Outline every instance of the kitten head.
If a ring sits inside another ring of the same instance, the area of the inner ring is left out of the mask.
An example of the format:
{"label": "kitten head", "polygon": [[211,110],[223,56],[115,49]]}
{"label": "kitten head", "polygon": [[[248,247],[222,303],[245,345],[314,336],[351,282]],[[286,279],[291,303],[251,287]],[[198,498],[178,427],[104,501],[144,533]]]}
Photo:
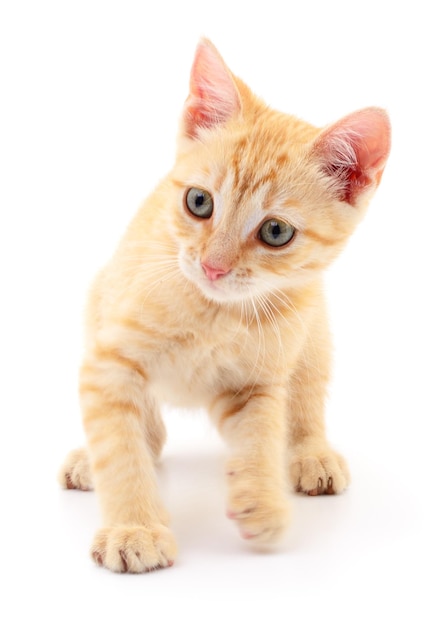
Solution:
{"label": "kitten head", "polygon": [[255,96],[243,82],[232,74],[212,44],[202,39],[197,49],[191,75],[189,96],[184,106],[176,163],[172,175],[177,200],[173,216],[181,271],[208,299],[219,302],[235,302],[301,286],[315,278],[339,252],[361,218],[372,195],[380,181],[390,149],[390,124],[386,113],[382,109],[368,108],[355,112],[327,128],[319,129],[296,118],[271,109]]}

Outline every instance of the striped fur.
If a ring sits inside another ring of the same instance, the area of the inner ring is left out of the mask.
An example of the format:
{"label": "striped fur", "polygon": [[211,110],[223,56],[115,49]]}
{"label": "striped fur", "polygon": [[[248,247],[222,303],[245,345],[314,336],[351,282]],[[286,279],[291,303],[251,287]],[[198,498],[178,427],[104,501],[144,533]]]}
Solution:
{"label": "striped fur", "polygon": [[[226,470],[228,490],[228,515],[237,523],[243,537],[255,543],[269,543],[280,537],[289,520],[289,487],[312,495],[341,492],[350,480],[345,462],[327,444],[324,426],[324,398],[330,371],[330,343],[321,284],[321,273],[337,255],[361,218],[380,179],[389,150],[390,130],[386,114],[380,109],[364,109],[322,130],[295,118],[270,109],[230,72],[211,43],[203,39],[198,47],[191,77],[191,90],[183,113],[175,166],[137,213],[110,262],[98,276],[90,294],[87,322],[86,354],[80,376],[80,393],[88,448],[71,453],[60,472],[61,482],[66,488],[97,489],[104,525],[93,542],[92,555],[96,562],[116,571],[146,571],[172,564],[177,551],[156,486],[153,467],[166,437],[160,414],[160,403],[206,408],[230,446],[231,454]],[[276,248],[261,240],[260,226],[268,220],[281,220],[295,229],[292,241]],[[187,190],[194,187],[212,194],[214,211],[209,218],[197,217],[185,206]]]}

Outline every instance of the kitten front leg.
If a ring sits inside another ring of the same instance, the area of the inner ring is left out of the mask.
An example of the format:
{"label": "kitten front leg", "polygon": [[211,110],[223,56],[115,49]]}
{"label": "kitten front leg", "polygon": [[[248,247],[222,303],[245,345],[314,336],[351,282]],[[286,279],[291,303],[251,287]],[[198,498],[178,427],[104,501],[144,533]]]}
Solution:
{"label": "kitten front leg", "polygon": [[155,479],[153,451],[154,445],[158,446],[160,437],[156,430],[157,419],[155,402],[147,394],[147,376],[140,364],[115,349],[101,349],[86,360],[82,368],[80,388],[84,427],[86,432],[93,480],[102,510],[104,526],[96,535],[92,549],[92,556],[97,563],[117,572],[141,572],[172,565],[176,554],[176,546],[172,534],[166,526],[166,516],[158,497]]}
{"label": "kitten front leg", "polygon": [[[76,489],[84,491],[88,491],[93,489],[93,478],[91,470],[88,450],[85,448],[79,448],[71,451],[66,457],[58,473],[58,480],[61,486],[65,489]],[[146,424],[147,436],[147,442],[155,460],[159,458],[166,436],[165,428],[159,414],[151,408]]]}
{"label": "kitten front leg", "polygon": [[286,469],[286,427],[285,423],[286,395],[284,387],[256,387],[237,393],[224,393],[216,399],[211,408],[211,413],[222,435],[231,446],[232,454],[228,461],[226,470],[228,493],[228,517],[236,521],[243,537],[259,544],[271,543],[279,538],[287,526],[290,515],[290,504],[287,494]]}
{"label": "kitten front leg", "polygon": [[289,415],[290,429],[289,436],[290,458],[289,465],[291,485],[297,491],[307,493],[308,495],[335,494],[342,492],[348,485],[350,479],[348,466],[342,456],[333,450],[326,439],[324,417],[326,390],[329,378],[330,354],[329,333],[322,318],[310,334],[307,344],[290,379],[289,388]]}

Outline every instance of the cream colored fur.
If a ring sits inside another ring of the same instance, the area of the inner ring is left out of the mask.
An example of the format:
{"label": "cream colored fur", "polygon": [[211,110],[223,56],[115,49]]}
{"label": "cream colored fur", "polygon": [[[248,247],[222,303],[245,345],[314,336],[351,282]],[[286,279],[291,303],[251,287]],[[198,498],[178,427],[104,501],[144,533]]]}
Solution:
{"label": "cream colored fur", "polygon": [[[184,109],[175,166],[135,216],[113,258],[93,283],[88,306],[86,350],[80,377],[80,394],[88,448],[70,453],[59,476],[64,488],[96,489],[103,516],[103,528],[97,533],[91,552],[96,562],[115,571],[142,572],[173,564],[177,549],[156,486],[154,464],[166,437],[160,414],[160,403],[206,408],[231,449],[226,469],[228,492],[227,511],[246,540],[260,544],[278,540],[290,520],[290,488],[313,495],[343,492],[350,479],[344,459],[331,449],[325,437],[324,408],[331,350],[322,286],[322,272],[338,253],[363,215],[368,202],[380,179],[389,150],[390,130],[386,114],[379,109],[364,109],[323,130],[267,107],[229,70],[211,43],[203,39],[198,46],[191,76],[190,94]],[[269,219],[295,228],[293,240],[276,248],[261,240],[261,225]],[[213,198],[213,214],[206,218],[194,216],[187,206],[186,193],[191,187],[207,191]]]}

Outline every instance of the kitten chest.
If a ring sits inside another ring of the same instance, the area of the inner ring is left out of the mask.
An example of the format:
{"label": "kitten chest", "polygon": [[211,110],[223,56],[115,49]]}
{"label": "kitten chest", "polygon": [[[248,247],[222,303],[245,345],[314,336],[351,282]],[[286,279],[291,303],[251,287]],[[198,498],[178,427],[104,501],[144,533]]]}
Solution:
{"label": "kitten chest", "polygon": [[222,390],[231,388],[239,384],[245,370],[238,348],[234,343],[225,342],[213,344],[193,337],[178,341],[169,342],[160,353],[154,355],[149,365],[150,378],[154,394],[160,402],[181,407],[197,407],[209,404],[214,396]]}

